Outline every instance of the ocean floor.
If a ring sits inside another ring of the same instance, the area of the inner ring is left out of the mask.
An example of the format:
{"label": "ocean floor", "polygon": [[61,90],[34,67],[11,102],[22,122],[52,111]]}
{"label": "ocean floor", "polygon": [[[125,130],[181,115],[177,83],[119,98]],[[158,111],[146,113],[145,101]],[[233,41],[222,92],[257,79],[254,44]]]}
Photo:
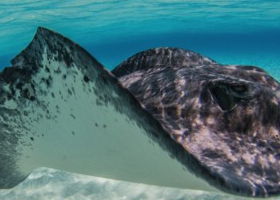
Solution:
{"label": "ocean floor", "polygon": [[[29,175],[27,179],[12,189],[0,190],[0,200],[49,200],[96,200],[174,200],[224,200],[222,199],[231,200],[252,200],[256,198],[244,198],[239,196],[235,196],[223,193],[218,193],[195,190],[162,187],[114,180],[97,177],[81,175],[57,170],[48,168],[38,168]],[[269,198],[269,200],[275,200],[280,198]]]}

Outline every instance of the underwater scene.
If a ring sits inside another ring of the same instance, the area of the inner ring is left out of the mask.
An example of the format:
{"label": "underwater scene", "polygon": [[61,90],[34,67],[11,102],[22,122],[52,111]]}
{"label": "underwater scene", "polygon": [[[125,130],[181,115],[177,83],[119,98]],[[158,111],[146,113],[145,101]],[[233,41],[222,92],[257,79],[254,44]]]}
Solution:
{"label": "underwater scene", "polygon": [[280,2],[275,0],[236,1],[222,0],[133,0],[116,1],[110,0],[51,0],[47,1],[37,0],[1,0],[0,7],[0,151],[0,199],[101,199],[124,199],[128,200],[173,199],[210,200],[215,199],[254,199],[259,198],[280,199],[280,84]]}

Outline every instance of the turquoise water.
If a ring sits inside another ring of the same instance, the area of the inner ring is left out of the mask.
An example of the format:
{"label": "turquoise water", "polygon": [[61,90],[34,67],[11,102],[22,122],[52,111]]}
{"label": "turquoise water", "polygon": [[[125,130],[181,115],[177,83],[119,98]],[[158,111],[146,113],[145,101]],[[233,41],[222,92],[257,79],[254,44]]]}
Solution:
{"label": "turquoise water", "polygon": [[63,0],[43,1],[27,0],[23,1],[13,0],[2,0],[0,6],[0,69],[10,65],[9,61],[30,42],[38,26],[45,26],[67,36],[85,48],[108,68],[111,69],[125,59],[137,52],[159,46],[174,46],[196,51],[222,63],[256,65],[262,67],[271,73],[279,80],[280,74],[276,66],[280,66],[280,1],[272,1],[256,0],[251,2],[240,0],[233,1],[205,0],[178,0],[170,1],[164,0],[150,1],[146,0],[106,1],[101,0],[91,1]]}
{"label": "turquoise water", "polygon": [[[280,81],[280,1],[271,1],[259,0],[249,1],[237,0],[233,1],[225,0],[159,0],[155,1],[141,0],[127,0],[121,1],[97,0],[93,1],[83,0],[51,0],[47,1],[31,0],[1,0],[0,7],[0,70],[10,65],[10,60],[28,45],[35,33],[38,26],[43,26],[54,30],[68,37],[86,49],[106,67],[112,69],[121,62],[136,53],[151,48],[162,46],[180,47],[198,52],[224,64],[235,64],[254,65],[262,67]],[[204,199],[223,199],[223,197],[208,197]]]}

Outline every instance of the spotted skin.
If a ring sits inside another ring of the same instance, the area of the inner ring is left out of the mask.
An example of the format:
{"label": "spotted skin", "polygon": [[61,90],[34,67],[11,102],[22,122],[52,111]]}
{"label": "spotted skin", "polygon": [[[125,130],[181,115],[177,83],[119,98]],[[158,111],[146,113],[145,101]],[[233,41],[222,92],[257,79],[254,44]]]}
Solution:
{"label": "spotted skin", "polygon": [[252,196],[267,196],[279,194],[280,190],[280,140],[279,136],[280,124],[280,115],[279,104],[280,92],[279,83],[259,67],[232,65],[222,65],[210,59],[190,51],[173,48],[157,48],[136,54],[116,67],[112,72],[119,80],[142,104],[162,125],[172,138],[177,142],[201,164],[201,169],[189,167],[195,173],[200,175],[203,167],[205,179],[225,191]]}

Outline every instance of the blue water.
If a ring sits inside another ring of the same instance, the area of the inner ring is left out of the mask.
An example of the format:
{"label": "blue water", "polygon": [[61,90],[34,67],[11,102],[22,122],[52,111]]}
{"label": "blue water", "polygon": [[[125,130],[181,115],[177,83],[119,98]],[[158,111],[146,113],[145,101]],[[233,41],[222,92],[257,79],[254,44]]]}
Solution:
{"label": "blue water", "polygon": [[0,7],[0,69],[10,65],[10,60],[29,44],[38,26],[44,26],[67,36],[85,48],[110,70],[122,61],[137,52],[150,48],[161,46],[168,46],[179,47],[195,51],[205,55],[219,62],[227,64],[239,64],[256,65],[265,69],[279,80],[280,74],[277,66],[280,66],[280,1],[275,1],[256,0],[252,2],[240,0],[230,1],[208,0],[175,0],[171,1],[165,0],[150,1],[146,0],[124,1],[94,0],[96,1],[58,0],[47,1],[31,0],[20,1],[16,0],[1,0]]}
{"label": "blue water", "polygon": [[[86,49],[106,67],[112,69],[121,62],[136,53],[151,48],[162,46],[180,47],[198,52],[224,64],[234,64],[253,65],[262,67],[278,80],[280,79],[280,0],[256,0],[252,1],[238,0],[155,0],[125,0],[121,1],[105,0],[50,0],[46,1],[40,0],[1,0],[0,5],[0,72],[4,67],[11,66],[10,60],[28,45],[35,33],[38,26],[43,26],[56,31],[68,37]],[[214,200],[220,197],[213,196]]]}

